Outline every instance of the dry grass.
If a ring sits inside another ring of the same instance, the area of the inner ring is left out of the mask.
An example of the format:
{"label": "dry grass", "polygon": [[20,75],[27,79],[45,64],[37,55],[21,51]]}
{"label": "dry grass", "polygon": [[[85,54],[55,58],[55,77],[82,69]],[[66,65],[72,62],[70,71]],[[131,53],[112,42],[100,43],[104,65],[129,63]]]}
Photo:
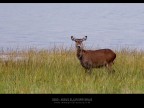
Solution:
{"label": "dry grass", "polygon": [[[140,93],[144,93],[144,52],[135,50],[126,49],[116,50],[117,57],[115,63],[116,64],[112,67],[117,71],[113,74],[108,74],[107,70],[103,68],[99,69],[94,69],[91,75],[85,73],[78,60],[76,57],[75,51],[70,49],[67,50],[63,48],[56,48],[49,50],[40,50],[32,49],[21,51],[14,51],[6,52],[2,51],[0,55],[5,54],[10,58],[6,60],[0,59],[0,93],[13,93],[11,94],[20,93],[47,93],[51,94],[58,93],[81,93],[79,94],[88,93]],[[13,59],[19,56],[26,59]]]}

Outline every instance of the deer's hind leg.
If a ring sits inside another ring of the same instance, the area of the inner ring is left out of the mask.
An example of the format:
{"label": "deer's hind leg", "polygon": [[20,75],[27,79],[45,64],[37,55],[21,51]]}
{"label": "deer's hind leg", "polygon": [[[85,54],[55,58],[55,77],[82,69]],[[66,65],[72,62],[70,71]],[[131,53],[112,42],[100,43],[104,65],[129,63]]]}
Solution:
{"label": "deer's hind leg", "polygon": [[106,65],[106,66],[110,74],[111,73],[115,73],[115,71],[112,67],[112,65],[115,63],[111,62]]}

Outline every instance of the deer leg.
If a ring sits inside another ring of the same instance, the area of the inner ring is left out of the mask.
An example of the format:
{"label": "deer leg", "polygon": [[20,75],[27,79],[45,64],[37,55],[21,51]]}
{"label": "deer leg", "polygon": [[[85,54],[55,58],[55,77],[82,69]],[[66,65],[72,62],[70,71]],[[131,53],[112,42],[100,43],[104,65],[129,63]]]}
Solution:
{"label": "deer leg", "polygon": [[115,70],[112,68],[113,62],[110,63],[106,65],[106,66],[110,74],[111,73],[115,73]]}
{"label": "deer leg", "polygon": [[90,74],[92,73],[92,69],[91,67],[88,71],[89,75]]}
{"label": "deer leg", "polygon": [[92,69],[90,68],[86,69],[85,68],[85,73],[87,73],[91,74],[92,73]]}
{"label": "deer leg", "polygon": [[85,68],[85,73],[91,74],[92,72],[92,68]]}
{"label": "deer leg", "polygon": [[86,63],[87,71],[90,75],[92,72],[92,67],[90,63]]}
{"label": "deer leg", "polygon": [[89,70],[85,69],[85,73],[87,73],[87,71]]}

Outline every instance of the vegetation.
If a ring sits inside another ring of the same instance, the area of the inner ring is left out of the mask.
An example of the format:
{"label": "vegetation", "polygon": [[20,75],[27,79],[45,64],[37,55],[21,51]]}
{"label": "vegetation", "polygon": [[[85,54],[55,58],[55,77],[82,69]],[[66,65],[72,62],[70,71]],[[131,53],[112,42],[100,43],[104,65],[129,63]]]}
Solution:
{"label": "vegetation", "polygon": [[[6,60],[0,59],[0,93],[8,93],[12,94],[19,93],[45,93],[54,94],[58,93],[63,94],[63,93],[67,94],[71,94],[75,93],[80,94],[90,93],[92,94],[103,93],[103,94],[107,93],[111,94],[112,93],[144,93],[144,51],[131,50],[127,48],[119,50],[115,50],[117,57],[115,63],[113,67],[116,72],[110,75],[107,70],[104,68],[97,69],[93,69],[92,75],[87,74],[82,67],[76,57],[76,51],[70,48],[70,49],[59,48],[55,48],[50,50],[40,50],[32,49],[21,51],[13,51],[7,52],[1,51],[1,55],[8,55],[9,59]],[[24,59],[13,60],[13,58],[19,56],[23,57]]]}

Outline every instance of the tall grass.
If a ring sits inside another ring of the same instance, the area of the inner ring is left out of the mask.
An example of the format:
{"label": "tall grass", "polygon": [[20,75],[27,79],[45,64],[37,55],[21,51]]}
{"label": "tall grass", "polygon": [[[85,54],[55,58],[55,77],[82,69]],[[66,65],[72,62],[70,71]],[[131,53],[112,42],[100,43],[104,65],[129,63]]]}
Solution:
{"label": "tall grass", "polygon": [[[9,55],[9,60],[4,60],[0,59],[0,93],[13,93],[11,94],[20,93],[47,93],[51,94],[59,93],[63,94],[64,93],[71,93],[71,94],[75,93],[79,94],[88,93],[139,93],[144,93],[144,51],[140,51],[127,49],[115,50],[117,57],[113,68],[117,71],[113,74],[108,74],[107,70],[104,68],[97,69],[93,69],[92,75],[86,74],[84,70],[77,59],[75,50],[72,49],[56,48],[49,50],[43,50],[29,49],[28,51],[22,50],[24,51],[16,51],[4,52],[3,50],[1,54]],[[18,60],[13,60],[13,58],[19,55],[26,59]]]}

